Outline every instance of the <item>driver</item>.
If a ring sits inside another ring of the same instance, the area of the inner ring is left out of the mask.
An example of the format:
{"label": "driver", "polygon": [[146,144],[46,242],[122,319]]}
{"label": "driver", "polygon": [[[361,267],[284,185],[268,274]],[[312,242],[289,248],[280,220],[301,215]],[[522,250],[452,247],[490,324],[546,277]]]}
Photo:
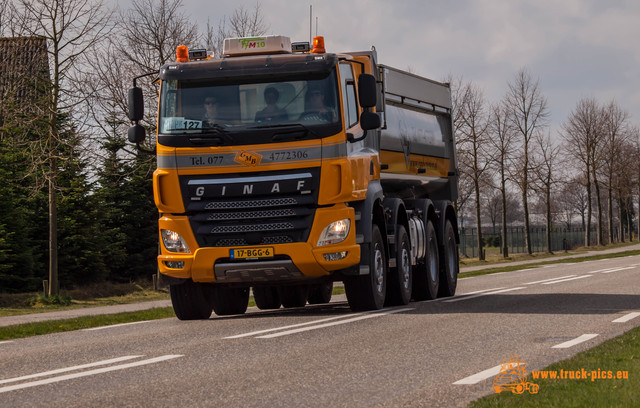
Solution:
{"label": "driver", "polygon": [[277,102],[279,97],[279,93],[277,89],[273,87],[267,87],[264,92],[264,98],[266,107],[260,111],[256,112],[255,120],[256,122],[275,121],[287,120],[288,116],[287,112],[283,109],[277,106]]}

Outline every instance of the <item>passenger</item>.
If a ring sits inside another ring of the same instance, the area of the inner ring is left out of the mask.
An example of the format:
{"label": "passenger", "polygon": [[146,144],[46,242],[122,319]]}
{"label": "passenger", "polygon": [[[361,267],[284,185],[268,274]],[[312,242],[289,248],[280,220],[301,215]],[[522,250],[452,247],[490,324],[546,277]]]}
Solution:
{"label": "passenger", "polygon": [[264,99],[267,107],[256,113],[255,120],[257,122],[283,121],[288,119],[288,115],[285,109],[279,108],[277,105],[279,94],[278,90],[273,87],[267,87],[264,92]]}
{"label": "passenger", "polygon": [[325,96],[322,88],[316,87],[310,87],[307,92],[305,98],[305,111],[300,115],[300,120],[317,120],[327,122],[334,122],[336,119],[336,112],[329,106],[325,105]]}

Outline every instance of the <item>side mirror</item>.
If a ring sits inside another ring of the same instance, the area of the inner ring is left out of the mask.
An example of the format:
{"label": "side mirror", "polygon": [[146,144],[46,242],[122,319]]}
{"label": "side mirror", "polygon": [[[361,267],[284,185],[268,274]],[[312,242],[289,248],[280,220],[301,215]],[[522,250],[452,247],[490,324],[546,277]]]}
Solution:
{"label": "side mirror", "polygon": [[128,131],[128,138],[129,142],[133,143],[138,144],[142,143],[145,140],[146,134],[145,130],[143,126],[138,124],[134,124],[136,125],[130,127]]}
{"label": "side mirror", "polygon": [[361,114],[360,119],[360,125],[363,130],[371,130],[376,129],[381,127],[381,120],[379,114],[372,112],[366,111]]}
{"label": "side mirror", "polygon": [[376,81],[374,76],[370,74],[361,74],[358,78],[358,93],[360,106],[366,108],[370,108],[376,106],[377,94],[377,86]]}
{"label": "side mirror", "polygon": [[137,122],[143,119],[144,113],[144,103],[143,98],[142,89],[138,87],[134,87],[129,89],[128,94],[128,107],[129,109],[128,116],[131,121]]}

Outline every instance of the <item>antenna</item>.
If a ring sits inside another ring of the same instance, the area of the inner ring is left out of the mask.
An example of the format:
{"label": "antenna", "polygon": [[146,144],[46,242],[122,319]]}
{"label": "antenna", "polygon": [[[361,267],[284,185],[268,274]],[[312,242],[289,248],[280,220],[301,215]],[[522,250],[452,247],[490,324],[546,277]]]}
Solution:
{"label": "antenna", "polygon": [[312,5],[310,5],[310,24],[309,41],[310,45],[312,42],[312,19],[313,21],[312,14]]}
{"label": "antenna", "polygon": [[318,36],[318,17],[316,17],[316,36]]}

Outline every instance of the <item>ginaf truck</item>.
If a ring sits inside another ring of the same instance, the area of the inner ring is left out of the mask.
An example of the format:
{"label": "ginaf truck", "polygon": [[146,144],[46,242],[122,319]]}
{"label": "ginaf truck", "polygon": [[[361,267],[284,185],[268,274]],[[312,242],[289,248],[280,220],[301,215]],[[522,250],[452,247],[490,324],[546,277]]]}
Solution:
{"label": "ginaf truck", "polygon": [[[352,310],[369,310],[455,294],[458,271],[458,228],[453,202],[457,196],[457,172],[450,86],[377,63],[376,50],[338,53],[325,52],[323,37],[315,37],[313,43],[292,43],[284,36],[225,39],[223,57],[215,59],[205,51],[178,46],[176,61],[162,66],[157,74],[160,85],[157,130],[157,169],[153,174],[154,200],[160,213],[159,230],[161,252],[158,258],[159,271],[169,283],[173,307],[178,319],[207,319],[214,310],[219,316],[246,312],[251,288],[259,309],[285,308],[330,302],[333,282],[342,281]],[[142,90],[135,86],[129,92],[129,117],[135,124],[129,130],[129,141],[139,144],[144,141]]]}

